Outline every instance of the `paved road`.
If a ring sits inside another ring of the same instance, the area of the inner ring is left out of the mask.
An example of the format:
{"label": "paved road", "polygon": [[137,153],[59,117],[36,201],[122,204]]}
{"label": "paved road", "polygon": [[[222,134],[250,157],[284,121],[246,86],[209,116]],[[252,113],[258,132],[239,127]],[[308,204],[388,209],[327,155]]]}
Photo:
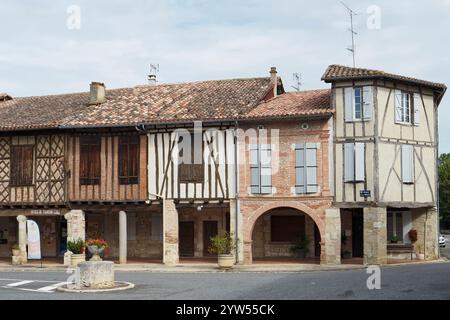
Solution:
{"label": "paved road", "polygon": [[356,270],[298,273],[158,273],[132,272],[117,272],[116,279],[136,283],[136,288],[127,291],[104,294],[72,294],[55,291],[55,287],[62,282],[66,281],[67,275],[63,272],[0,272],[0,299],[129,299],[135,300],[142,299],[149,299],[153,300],[162,299],[235,299],[239,300],[252,299],[260,300],[269,299],[382,299],[450,299],[450,263],[383,267],[381,274],[382,289],[378,290],[368,290],[366,286],[367,275],[365,270]]}

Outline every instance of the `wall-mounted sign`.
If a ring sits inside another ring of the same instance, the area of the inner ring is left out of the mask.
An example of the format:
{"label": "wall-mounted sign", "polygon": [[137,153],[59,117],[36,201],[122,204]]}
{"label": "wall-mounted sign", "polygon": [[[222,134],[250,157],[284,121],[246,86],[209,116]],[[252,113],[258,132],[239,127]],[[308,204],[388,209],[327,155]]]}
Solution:
{"label": "wall-mounted sign", "polygon": [[371,191],[369,190],[361,190],[360,193],[360,197],[366,198],[365,199],[366,201],[368,197],[369,199],[371,196]]}
{"label": "wall-mounted sign", "polygon": [[32,220],[27,220],[27,230],[28,252],[28,259],[41,259],[40,235],[39,228],[36,222]]}
{"label": "wall-mounted sign", "polygon": [[60,210],[52,209],[39,209],[35,210],[31,210],[30,213],[32,215],[61,215],[61,211]]}

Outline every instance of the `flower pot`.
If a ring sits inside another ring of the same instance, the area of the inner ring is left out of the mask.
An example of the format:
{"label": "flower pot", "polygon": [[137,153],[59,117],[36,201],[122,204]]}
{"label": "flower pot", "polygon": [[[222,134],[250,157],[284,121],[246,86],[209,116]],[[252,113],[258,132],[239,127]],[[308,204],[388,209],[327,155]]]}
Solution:
{"label": "flower pot", "polygon": [[20,249],[12,249],[12,255],[15,256],[20,256]]}
{"label": "flower pot", "polygon": [[88,246],[88,249],[92,256],[90,260],[91,261],[102,261],[100,255],[104,250],[106,248],[102,248],[97,246]]}
{"label": "flower pot", "polygon": [[71,265],[72,267],[76,267],[79,263],[84,262],[85,262],[85,255],[84,253],[82,254],[72,254],[71,259]]}
{"label": "flower pot", "polygon": [[233,254],[224,254],[222,255],[218,255],[218,264],[221,269],[229,269],[233,267],[235,262],[235,258]]}

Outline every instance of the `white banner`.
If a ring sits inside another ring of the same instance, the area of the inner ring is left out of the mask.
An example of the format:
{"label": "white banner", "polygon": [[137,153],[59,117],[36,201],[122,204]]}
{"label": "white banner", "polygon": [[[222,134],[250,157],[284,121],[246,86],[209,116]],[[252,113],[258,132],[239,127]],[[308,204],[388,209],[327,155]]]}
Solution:
{"label": "white banner", "polygon": [[27,220],[27,230],[28,252],[28,259],[41,259],[40,237],[39,228],[36,222],[32,220]]}

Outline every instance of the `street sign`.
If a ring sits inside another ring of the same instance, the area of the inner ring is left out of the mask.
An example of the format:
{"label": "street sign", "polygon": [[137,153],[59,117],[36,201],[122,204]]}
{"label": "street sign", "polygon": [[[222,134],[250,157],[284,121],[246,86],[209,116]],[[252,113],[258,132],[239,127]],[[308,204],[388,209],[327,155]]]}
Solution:
{"label": "street sign", "polygon": [[371,197],[371,191],[369,190],[361,190],[360,193],[360,197],[366,198],[364,199],[367,200],[367,198]]}

